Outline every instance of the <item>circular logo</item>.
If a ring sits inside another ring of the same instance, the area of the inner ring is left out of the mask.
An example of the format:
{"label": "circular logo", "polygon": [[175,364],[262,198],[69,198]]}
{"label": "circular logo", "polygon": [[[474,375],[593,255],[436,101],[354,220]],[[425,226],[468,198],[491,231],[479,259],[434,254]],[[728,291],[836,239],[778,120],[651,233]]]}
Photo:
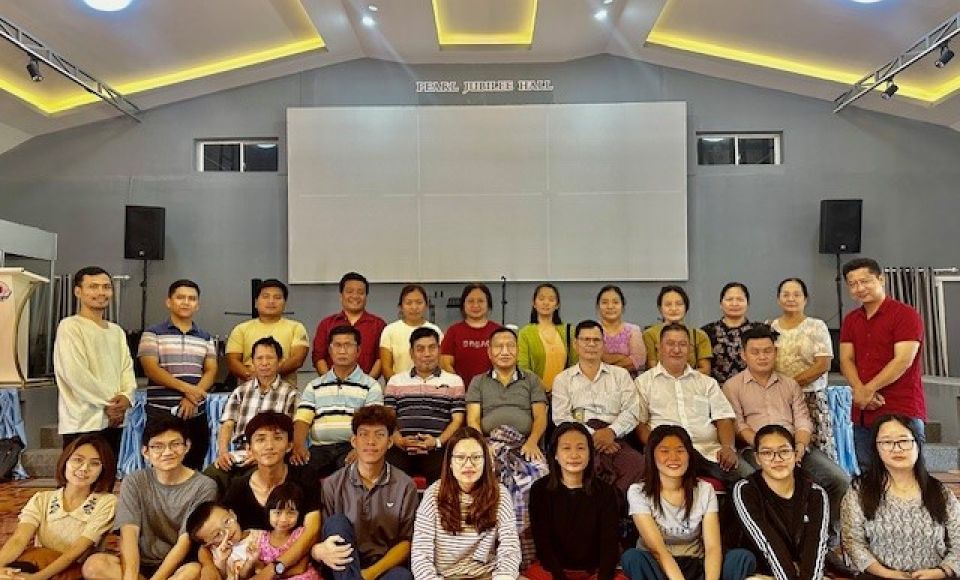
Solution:
{"label": "circular logo", "polygon": [[0,302],[4,302],[11,297],[13,293],[11,288],[4,282],[0,280]]}

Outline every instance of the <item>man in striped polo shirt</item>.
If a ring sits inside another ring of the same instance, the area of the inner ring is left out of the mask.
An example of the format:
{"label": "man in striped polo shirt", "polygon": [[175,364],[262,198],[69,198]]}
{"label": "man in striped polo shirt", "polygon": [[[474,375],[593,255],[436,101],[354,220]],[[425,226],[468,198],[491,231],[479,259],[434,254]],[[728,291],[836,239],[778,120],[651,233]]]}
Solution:
{"label": "man in striped polo shirt", "polygon": [[[330,370],[307,384],[302,393],[299,405],[294,418],[294,444],[292,463],[296,465],[309,464],[311,470],[319,477],[325,477],[342,467],[351,449],[350,439],[352,435],[351,422],[355,410],[365,405],[383,405],[383,392],[379,383],[363,372],[358,363],[361,334],[354,326],[340,325],[330,331],[327,341],[327,347],[333,364]],[[306,444],[309,432],[309,451]]]}
{"label": "man in striped polo shirt", "polygon": [[386,461],[410,475],[423,475],[429,484],[440,478],[443,462],[443,445],[464,422],[465,414],[465,388],[462,380],[458,375],[442,370],[439,365],[439,334],[432,328],[422,327],[413,331],[410,337],[410,351],[414,366],[409,372],[395,373],[389,380],[384,395],[384,404],[394,408],[397,414],[398,429],[393,433],[393,446],[388,452]]}
{"label": "man in striped polo shirt", "polygon": [[187,421],[191,445],[183,463],[194,470],[202,469],[210,439],[204,399],[214,382],[217,371],[216,351],[210,334],[197,326],[192,319],[199,308],[200,288],[192,280],[180,279],[170,285],[165,303],[169,313],[168,320],[144,330],[138,348],[138,357],[148,379],[146,412],[149,420],[175,415]]}

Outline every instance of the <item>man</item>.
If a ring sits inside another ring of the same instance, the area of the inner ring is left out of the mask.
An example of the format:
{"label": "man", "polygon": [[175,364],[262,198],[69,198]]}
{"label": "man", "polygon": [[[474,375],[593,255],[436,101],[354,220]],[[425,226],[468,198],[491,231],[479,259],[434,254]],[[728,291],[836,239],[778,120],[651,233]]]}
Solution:
{"label": "man", "polygon": [[830,507],[830,546],[839,546],[839,513],[840,503],[850,484],[850,479],[846,472],[821,451],[810,445],[813,426],[802,390],[794,379],[774,371],[777,355],[776,334],[768,325],[757,324],[742,334],[743,356],[747,369],[728,379],[722,390],[730,402],[736,415],[737,437],[746,448],[741,458],[755,469],[759,467],[753,448],[755,433],[764,425],[775,424],[781,425],[794,434],[796,451],[795,459],[828,494]]}
{"label": "man", "polygon": [[137,580],[142,577],[158,580],[174,579],[187,580],[197,577],[197,565],[182,565],[189,555],[191,544],[184,525],[188,517],[199,503],[216,499],[216,484],[209,478],[183,465],[183,459],[190,446],[187,427],[182,420],[172,416],[148,423],[143,434],[142,452],[151,467],[133,472],[123,479],[114,526],[120,533],[119,557],[108,553],[93,554],[84,563],[83,572],[84,578],[99,580]]}
{"label": "man", "polygon": [[616,485],[624,495],[630,485],[639,481],[643,473],[643,456],[629,445],[623,438],[633,432],[638,423],[639,398],[636,387],[625,369],[602,362],[604,342],[602,326],[595,320],[584,320],[575,327],[574,333],[578,362],[557,375],[553,384],[553,420],[556,425],[572,421],[583,423],[591,433],[597,453],[595,463],[598,475],[607,482]]}
{"label": "man", "polygon": [[[328,353],[332,361],[332,368],[305,387],[295,416],[294,431],[294,452],[292,460],[295,465],[309,464],[312,471],[320,477],[325,477],[342,467],[351,449],[351,419],[357,409],[366,405],[380,405],[383,401],[383,393],[379,382],[364,373],[358,363],[358,354],[362,345],[362,337],[357,327],[342,325],[332,329],[328,336]],[[309,430],[309,452],[305,444]]]}
{"label": "man", "polygon": [[637,435],[645,445],[652,430],[662,424],[680,425],[687,430],[697,451],[706,459],[703,474],[730,484],[750,474],[754,470],[745,462],[739,461],[735,446],[735,414],[715,379],[690,367],[687,356],[691,347],[688,328],[679,323],[669,323],[662,328],[658,350],[659,363],[636,378],[640,402]]}
{"label": "man", "polygon": [[462,379],[458,375],[441,370],[439,363],[440,338],[436,330],[428,327],[414,329],[410,337],[410,352],[414,365],[409,372],[396,373],[389,379],[384,396],[384,404],[395,409],[399,428],[394,434],[392,447],[387,456],[387,462],[407,473],[423,475],[429,484],[439,479],[443,464],[443,445],[463,423],[465,414],[465,391]]}
{"label": "man", "polygon": [[118,457],[125,411],[132,406],[136,383],[132,359],[126,337],[122,328],[105,320],[104,316],[113,295],[112,278],[103,268],[93,266],[80,269],[74,276],[74,294],[79,304],[78,314],[63,319],[58,326],[54,348],[55,376],[59,392],[58,411],[58,431],[62,436],[64,447],[82,434],[95,433],[104,437]]}
{"label": "man", "polygon": [[362,338],[358,361],[363,372],[375,379],[379,378],[381,374],[379,355],[380,336],[386,325],[384,319],[365,311],[369,285],[365,277],[355,272],[349,272],[342,277],[339,284],[341,311],[325,318],[319,323],[314,337],[312,357],[315,368],[320,375],[327,373],[333,361],[328,351],[329,333],[333,328],[344,325],[350,325],[358,330]]}
{"label": "man", "polygon": [[183,463],[193,469],[202,469],[210,440],[205,401],[206,396],[214,382],[217,371],[217,354],[211,335],[197,326],[192,319],[199,308],[200,288],[191,280],[182,279],[171,283],[165,304],[170,316],[165,322],[146,329],[140,339],[138,357],[148,380],[146,411],[149,421],[174,414],[187,422],[191,447]]}
{"label": "man", "polygon": [[863,306],[845,315],[841,328],[839,353],[841,371],[853,391],[852,416],[856,454],[861,471],[865,470],[872,452],[870,429],[875,419],[883,415],[897,413],[910,417],[917,432],[923,437],[925,431],[926,407],[922,379],[920,349],[924,334],[923,324],[919,313],[908,305],[886,296],[882,270],[876,261],[868,258],[859,258],[847,262],[842,270],[850,295]]}
{"label": "man", "polygon": [[322,485],[323,522],[322,541],[314,546],[311,552],[314,559],[325,565],[324,576],[336,580],[410,580],[413,574],[405,567],[409,558],[417,500],[417,491],[410,477],[387,463],[385,457],[396,428],[396,416],[391,408],[380,405],[362,407],[353,415],[351,444],[356,451],[356,461],[324,479]]}
{"label": "man", "polygon": [[249,354],[252,350],[252,345],[258,340],[265,337],[272,337],[279,342],[287,357],[281,360],[279,370],[285,381],[295,386],[297,385],[296,373],[305,360],[309,347],[309,341],[306,330],[302,323],[291,319],[284,318],[283,314],[288,296],[288,287],[277,279],[267,279],[260,284],[255,304],[258,317],[239,324],[230,332],[226,347],[226,357],[229,371],[242,383],[251,380],[255,373]]}

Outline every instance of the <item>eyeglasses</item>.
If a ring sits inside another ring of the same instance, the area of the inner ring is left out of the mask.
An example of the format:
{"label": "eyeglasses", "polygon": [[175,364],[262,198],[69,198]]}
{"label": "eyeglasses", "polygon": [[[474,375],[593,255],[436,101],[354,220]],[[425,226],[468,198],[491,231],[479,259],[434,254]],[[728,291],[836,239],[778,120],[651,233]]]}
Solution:
{"label": "eyeglasses", "polygon": [[775,458],[782,461],[791,459],[796,453],[795,449],[783,448],[774,450],[769,449],[765,449],[757,451],[757,456],[762,460],[766,462],[772,461]]}
{"label": "eyeglasses", "polygon": [[208,548],[219,546],[231,531],[231,528],[236,524],[237,520],[235,515],[232,514],[223,520],[221,528],[211,537],[209,542],[206,544]]}
{"label": "eyeglasses", "polygon": [[882,450],[888,452],[895,450],[905,451],[909,451],[913,449],[915,444],[915,440],[911,438],[909,439],[885,440],[877,441],[877,446]]}
{"label": "eyeglasses", "polygon": [[853,289],[860,287],[868,287],[872,286],[880,280],[877,277],[873,276],[868,278],[856,280],[852,280],[847,282],[847,287]]}
{"label": "eyeglasses", "polygon": [[85,466],[94,469],[98,469],[102,468],[102,461],[98,459],[86,459],[79,457],[73,457],[68,460],[68,465],[73,469],[78,469]]}
{"label": "eyeglasses", "polygon": [[335,351],[348,351],[352,350],[358,346],[358,344],[354,342],[350,342],[348,343],[331,343],[330,348]]}
{"label": "eyeglasses", "polygon": [[462,466],[469,462],[471,465],[478,466],[482,464],[484,460],[484,454],[464,455],[457,454],[452,456],[452,461],[457,464]]}
{"label": "eyeglasses", "polygon": [[157,443],[147,445],[151,453],[160,454],[169,449],[175,453],[183,452],[187,444],[183,441],[175,441],[167,444]]}
{"label": "eyeglasses", "polygon": [[580,342],[587,345],[599,345],[603,343],[603,338],[585,337],[576,339]]}

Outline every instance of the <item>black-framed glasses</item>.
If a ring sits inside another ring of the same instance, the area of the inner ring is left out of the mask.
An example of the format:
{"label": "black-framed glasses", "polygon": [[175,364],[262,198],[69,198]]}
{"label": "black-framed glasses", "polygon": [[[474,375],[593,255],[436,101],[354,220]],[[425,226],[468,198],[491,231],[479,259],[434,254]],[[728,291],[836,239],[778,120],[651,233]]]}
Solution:
{"label": "black-framed glasses", "polygon": [[484,455],[480,454],[464,455],[456,454],[451,456],[453,462],[459,465],[465,465],[468,461],[471,465],[478,466],[482,464],[484,459]]}
{"label": "black-framed glasses", "polygon": [[894,449],[902,451],[909,451],[913,449],[916,442],[914,438],[903,438],[905,439],[889,440],[878,440],[877,445],[881,450],[889,452],[894,450]]}
{"label": "black-framed glasses", "polygon": [[766,462],[772,461],[775,457],[779,460],[788,460],[793,458],[796,453],[795,449],[787,448],[775,449],[777,450],[769,449],[765,449],[757,451],[757,456],[762,460]]}

